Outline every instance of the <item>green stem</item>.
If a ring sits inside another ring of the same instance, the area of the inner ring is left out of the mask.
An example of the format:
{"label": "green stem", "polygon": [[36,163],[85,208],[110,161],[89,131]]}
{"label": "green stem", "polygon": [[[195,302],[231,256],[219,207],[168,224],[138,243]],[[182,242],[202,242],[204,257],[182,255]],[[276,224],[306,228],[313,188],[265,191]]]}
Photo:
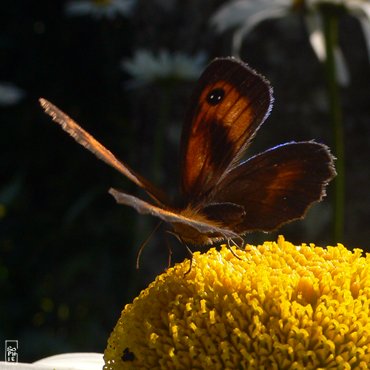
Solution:
{"label": "green stem", "polygon": [[333,136],[334,152],[337,159],[336,164],[337,176],[334,183],[334,218],[333,223],[334,241],[338,242],[343,241],[344,227],[344,209],[345,187],[344,143],[343,125],[342,112],[341,107],[336,65],[335,60],[335,50],[338,45],[338,30],[339,14],[331,6],[321,8],[321,13],[323,18],[326,49],[325,71],[330,109],[330,116],[333,132]]}

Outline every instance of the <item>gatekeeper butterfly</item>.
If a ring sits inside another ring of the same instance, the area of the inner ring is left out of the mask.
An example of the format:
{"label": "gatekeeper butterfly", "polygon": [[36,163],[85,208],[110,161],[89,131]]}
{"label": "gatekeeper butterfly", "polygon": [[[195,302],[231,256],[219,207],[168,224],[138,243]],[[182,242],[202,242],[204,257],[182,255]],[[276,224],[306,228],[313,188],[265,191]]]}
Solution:
{"label": "gatekeeper butterfly", "polygon": [[171,224],[175,235],[185,243],[203,245],[222,240],[230,241],[252,231],[271,231],[286,223],[303,217],[311,204],[322,199],[328,182],[335,176],[334,159],[327,146],[313,141],[290,142],[271,148],[244,161],[240,160],[255,134],[270,113],[273,99],[269,82],[244,63],[233,58],[218,58],[209,64],[198,81],[183,128],[181,143],[180,203],[175,204],[168,199],[165,192],[134,171],[126,164],[118,159],[107,149],[63,112],[45,99],[40,99],[41,104],[47,114],[78,142],[147,192],[152,199],[150,203],[116,189],[108,190],[118,203],[133,207],[139,213],[153,215]]}

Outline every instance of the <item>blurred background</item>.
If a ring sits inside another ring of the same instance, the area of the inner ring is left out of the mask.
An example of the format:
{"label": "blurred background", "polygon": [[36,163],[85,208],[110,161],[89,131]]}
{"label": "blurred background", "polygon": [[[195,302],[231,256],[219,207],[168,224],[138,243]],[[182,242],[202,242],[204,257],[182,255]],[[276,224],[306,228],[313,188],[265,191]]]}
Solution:
{"label": "blurred background", "polygon": [[[118,1],[15,1],[0,4],[0,215],[0,341],[19,339],[19,360],[27,362],[60,352],[87,351],[103,352],[109,335],[123,308],[168,265],[168,251],[163,227],[144,249],[138,272],[135,267],[137,251],[155,225],[156,220],[136,214],[134,210],[117,204],[107,191],[112,186],[145,198],[144,194],[125,178],[78,145],[42,112],[37,98],[45,97],[60,107],[131,167],[171,193],[175,192],[179,169],[178,154],[181,129],[191,92],[201,71],[214,57],[231,55],[237,49],[241,58],[271,81],[275,98],[273,110],[248,151],[250,155],[287,141],[316,139],[331,146],[333,133],[330,123],[323,62],[310,41],[312,28],[307,27],[306,9],[293,7],[293,2],[286,1],[286,12],[256,21],[249,13],[233,12],[232,6],[243,1],[190,0]],[[366,45],[369,41],[358,20],[350,11],[340,13],[339,42],[343,56],[339,80],[345,139],[345,224],[343,240],[333,240],[332,230],[332,184],[324,201],[312,208],[304,221],[295,222],[272,234],[252,233],[244,239],[249,243],[275,239],[280,232],[293,243],[312,242],[318,245],[334,245],[339,241],[348,247],[369,250],[368,230],[370,218],[369,180],[370,136],[370,67]],[[173,263],[188,257],[184,248],[172,237],[168,241],[173,250]],[[243,35],[241,44],[235,49],[235,32],[249,20],[253,22]],[[266,7],[266,1],[256,2]]]}

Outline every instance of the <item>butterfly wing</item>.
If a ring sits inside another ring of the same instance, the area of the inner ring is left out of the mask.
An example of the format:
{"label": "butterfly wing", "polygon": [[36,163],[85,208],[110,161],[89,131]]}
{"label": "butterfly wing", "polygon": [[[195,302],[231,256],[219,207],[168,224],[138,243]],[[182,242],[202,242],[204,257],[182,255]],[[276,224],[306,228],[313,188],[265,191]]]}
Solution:
{"label": "butterfly wing", "polygon": [[107,149],[92,136],[77,124],[76,122],[54,105],[45,99],[42,98],[39,100],[42,107],[49,116],[55,121],[80,144],[97,156],[97,157],[123,174],[137,185],[142,188],[153,198],[160,204],[168,204],[167,198],[163,192],[146,179],[136,173],[126,164],[120,161]]}
{"label": "butterfly wing", "polygon": [[[203,234],[208,235],[213,234],[223,238],[237,238],[239,235],[228,229],[218,226],[218,222],[206,219],[195,213],[190,217],[184,215],[179,211],[166,209],[151,204],[129,194],[111,188],[109,192],[119,204],[127,205],[134,208],[139,214],[148,214],[159,218],[171,224],[179,224],[188,226],[190,228],[197,230],[199,234]],[[194,240],[187,240],[185,241],[194,242]],[[183,238],[183,235],[179,236]]]}
{"label": "butterfly wing", "polygon": [[[222,207],[229,203],[244,207],[244,215],[239,211],[240,216],[238,221],[234,220],[232,227],[233,232],[242,234],[246,232],[255,230],[270,231],[285,223],[304,216],[308,208],[313,202],[321,200],[325,193],[325,188],[328,183],[336,174],[334,167],[334,158],[325,145],[313,142],[292,142],[275,147],[253,157],[232,169],[218,185],[211,197],[213,203],[212,207],[206,206],[202,211],[210,220],[219,220],[218,213],[222,212]],[[233,216],[226,213],[227,217],[231,218]],[[221,204],[218,210],[217,204]]]}
{"label": "butterfly wing", "polygon": [[186,203],[196,200],[198,201],[208,193],[220,180],[223,176],[240,158],[258,129],[270,112],[272,101],[272,91],[268,82],[245,64],[232,58],[220,58],[213,61],[202,74],[197,85],[182,133],[181,154],[181,181],[182,191]]}

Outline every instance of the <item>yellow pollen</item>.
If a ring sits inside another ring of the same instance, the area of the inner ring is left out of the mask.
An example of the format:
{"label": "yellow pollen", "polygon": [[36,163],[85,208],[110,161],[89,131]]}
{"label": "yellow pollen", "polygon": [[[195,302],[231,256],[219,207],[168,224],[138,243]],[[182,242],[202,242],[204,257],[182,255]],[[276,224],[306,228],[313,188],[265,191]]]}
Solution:
{"label": "yellow pollen", "polygon": [[[259,246],[247,245],[245,250],[237,250],[239,259],[224,245],[219,252],[212,247],[207,253],[194,252],[191,272],[187,274],[189,261],[177,264],[158,277],[130,304],[126,305],[109,339],[104,356],[106,369],[301,369],[367,369],[370,363],[370,255],[365,257],[359,249],[351,251],[340,244],[323,248],[312,244],[293,245],[280,236],[276,242],[266,242]],[[129,351],[133,356],[124,356]]]}

